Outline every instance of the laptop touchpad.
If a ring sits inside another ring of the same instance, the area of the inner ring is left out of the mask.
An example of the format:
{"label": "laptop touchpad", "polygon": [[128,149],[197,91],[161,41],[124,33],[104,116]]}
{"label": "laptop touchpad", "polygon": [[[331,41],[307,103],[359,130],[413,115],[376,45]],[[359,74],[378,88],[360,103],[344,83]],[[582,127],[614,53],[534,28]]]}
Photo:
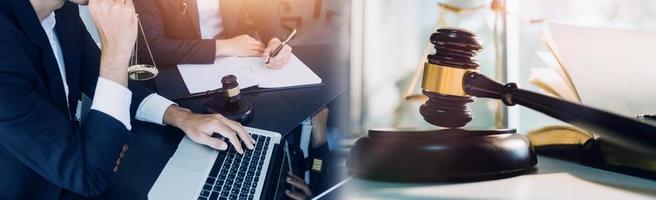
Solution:
{"label": "laptop touchpad", "polygon": [[175,166],[178,167],[195,171],[201,171],[208,169],[208,166],[211,166],[218,152],[215,150],[207,146],[195,143],[187,137],[185,136],[181,141],[177,150],[171,160],[172,163],[175,163]]}

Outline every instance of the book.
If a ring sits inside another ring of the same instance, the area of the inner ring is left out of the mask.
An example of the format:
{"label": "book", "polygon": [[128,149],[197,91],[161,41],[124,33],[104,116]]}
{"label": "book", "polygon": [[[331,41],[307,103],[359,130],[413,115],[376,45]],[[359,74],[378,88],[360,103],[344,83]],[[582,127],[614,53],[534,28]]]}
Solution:
{"label": "book", "polygon": [[216,90],[221,88],[221,77],[232,74],[236,76],[240,89],[253,87],[266,88],[284,88],[315,85],[322,84],[322,79],[317,75],[306,65],[293,54],[290,58],[289,63],[284,66],[277,69],[272,69],[265,67],[263,58],[259,57],[217,57],[213,64],[181,64],[177,66],[181,76],[190,94]]}
{"label": "book", "polygon": [[552,145],[583,145],[589,140],[594,138],[594,136],[586,131],[572,126],[560,125],[555,125],[551,126],[547,126],[536,130],[530,131],[527,135],[532,144],[537,147],[540,147]]}
{"label": "book", "polygon": [[540,155],[552,157],[576,162],[590,166],[638,176],[656,179],[656,159],[636,153],[630,150],[615,144],[601,137],[595,137],[587,131],[579,129],[575,127],[562,125],[544,127],[536,130],[530,131],[527,135],[536,152]]}
{"label": "book", "polygon": [[[607,111],[634,118],[641,115],[656,113],[656,79],[651,78],[656,72],[656,56],[645,49],[651,49],[650,45],[656,42],[656,34],[650,32],[599,28],[580,27],[558,24],[547,24],[547,29],[542,38],[546,50],[536,51],[537,57],[549,67],[545,68],[535,68],[530,71],[529,82],[538,87],[542,92],[561,99],[583,104]],[[527,135],[538,154],[572,160],[592,166],[652,178],[656,177],[656,159],[641,155],[619,146],[588,131],[568,125],[551,125],[531,131]],[[647,123],[652,123],[645,119],[640,119]]]}
{"label": "book", "polygon": [[579,98],[580,103],[593,107],[629,117],[635,117],[639,115],[656,113],[656,81],[653,77],[656,72],[656,57],[650,50],[656,42],[656,34],[653,32],[572,26],[559,24],[547,24],[547,30],[543,37],[544,44],[555,61],[548,61],[547,56],[541,56],[542,60],[560,75],[567,85]]}

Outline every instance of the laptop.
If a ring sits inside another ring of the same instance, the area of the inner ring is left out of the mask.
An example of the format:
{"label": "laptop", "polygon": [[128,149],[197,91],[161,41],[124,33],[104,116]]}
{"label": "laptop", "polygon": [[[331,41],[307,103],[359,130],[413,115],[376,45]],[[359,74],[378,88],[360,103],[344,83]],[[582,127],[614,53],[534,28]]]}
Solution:
{"label": "laptop", "polygon": [[255,199],[280,199],[284,197],[285,183],[285,178],[290,167],[287,153],[281,134],[264,130],[246,127],[246,129],[256,141],[254,150],[245,150],[244,154],[237,153],[231,144],[227,151],[218,151],[204,145],[197,144],[185,136],[181,141],[177,149],[166,165],[148,194],[148,198],[156,200],[180,199],[216,200],[229,199],[242,199],[246,200]]}

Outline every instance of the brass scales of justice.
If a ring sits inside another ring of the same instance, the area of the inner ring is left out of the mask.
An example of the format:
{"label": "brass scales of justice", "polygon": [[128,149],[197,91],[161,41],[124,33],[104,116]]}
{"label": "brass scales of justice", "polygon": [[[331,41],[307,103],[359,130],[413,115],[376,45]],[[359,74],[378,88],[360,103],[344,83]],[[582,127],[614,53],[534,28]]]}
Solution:
{"label": "brass scales of justice", "polygon": [[150,60],[152,64],[139,64],[138,60],[139,42],[138,40],[135,41],[135,45],[134,49],[132,53],[132,58],[130,61],[128,69],[128,77],[133,80],[140,81],[144,81],[151,80],[159,74],[159,71],[156,64],[150,47],[147,39],[140,19],[137,19],[138,27],[144,41]]}
{"label": "brass scales of justice", "polygon": [[[238,85],[237,78],[233,75],[227,75],[221,79],[222,88],[226,88],[209,100],[205,108],[205,113],[220,113],[229,119],[245,123],[251,120],[253,116],[253,105],[246,99],[242,99]],[[156,77],[159,73],[156,63],[147,39],[140,19],[137,20],[138,28],[142,38],[144,40],[145,46],[152,64],[143,63],[139,63],[138,50],[139,52],[139,40],[135,41],[135,45],[132,54],[128,69],[128,76],[131,80],[142,81],[147,81]]]}

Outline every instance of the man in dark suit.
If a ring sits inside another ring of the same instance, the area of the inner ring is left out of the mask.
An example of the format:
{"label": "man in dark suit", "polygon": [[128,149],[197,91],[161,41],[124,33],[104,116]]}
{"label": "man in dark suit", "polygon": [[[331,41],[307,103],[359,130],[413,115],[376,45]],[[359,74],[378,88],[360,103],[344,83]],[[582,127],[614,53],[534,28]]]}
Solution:
{"label": "man in dark suit", "polygon": [[[155,61],[159,66],[175,66],[179,64],[212,64],[217,56],[262,56],[266,61],[269,57],[269,53],[280,45],[285,36],[277,10],[276,1],[272,0],[134,0],[136,10],[143,24],[147,39],[154,55]],[[281,52],[270,60],[269,68],[277,68],[286,64],[291,56],[292,49],[289,45],[285,45]],[[148,55],[143,47],[140,55]],[[143,60],[149,60],[149,57],[144,57]]]}
{"label": "man in dark suit", "polygon": [[[251,138],[239,123],[231,121],[220,115],[199,115],[178,106],[162,97],[128,81],[127,69],[137,34],[137,18],[131,0],[89,0],[89,9],[101,38],[102,53],[91,38],[79,16],[77,4],[87,4],[86,0],[0,0],[0,199],[68,199],[81,196],[93,196],[101,193],[108,187],[128,150],[128,144],[132,137],[130,120],[135,119],[160,124],[168,124],[182,129],[191,140],[223,151],[229,145],[222,140],[210,137],[214,132],[226,137],[237,151],[243,152],[239,139],[249,148],[253,147]],[[91,111],[79,122],[77,109],[82,93],[93,98]]]}

